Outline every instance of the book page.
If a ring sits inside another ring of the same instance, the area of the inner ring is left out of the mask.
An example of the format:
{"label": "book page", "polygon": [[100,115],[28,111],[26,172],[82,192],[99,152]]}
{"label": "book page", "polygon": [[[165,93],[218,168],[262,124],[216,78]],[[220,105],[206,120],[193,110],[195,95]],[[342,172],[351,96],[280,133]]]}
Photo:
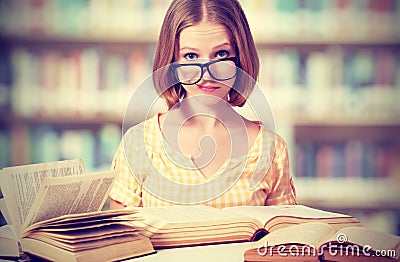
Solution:
{"label": "book page", "polygon": [[330,237],[324,241],[324,243],[333,242],[338,242],[338,236],[344,236],[347,240],[346,242],[355,244],[364,247],[368,246],[372,248],[372,250],[396,250],[396,254],[400,254],[400,237],[375,230],[370,229],[363,227],[350,227],[346,228],[342,228]]}
{"label": "book page", "polygon": [[138,210],[138,214],[143,213],[151,215],[159,218],[171,225],[177,225],[181,226],[186,225],[205,224],[203,223],[209,224],[215,221],[226,219],[231,219],[240,222],[247,220],[248,221],[255,221],[254,219],[250,219],[246,216],[242,214],[238,214],[229,212],[224,212],[224,210],[219,209],[207,206],[199,205],[197,206],[178,206],[156,207],[145,207]]}
{"label": "book page", "polygon": [[9,225],[5,225],[5,226],[0,227],[0,256],[6,256],[15,257],[19,256],[19,252],[18,241],[17,237],[13,230]]}
{"label": "book page", "polygon": [[61,177],[85,173],[84,165],[82,159],[77,159],[73,160],[69,160],[37,164],[20,166],[4,168],[0,173],[1,188],[5,199],[12,225],[15,231],[19,232],[23,223],[26,219],[35,199],[43,179],[50,177]]}
{"label": "book page", "polygon": [[245,215],[253,217],[259,220],[264,226],[269,221],[275,217],[280,216],[296,217],[307,218],[325,218],[352,217],[350,216],[316,209],[301,205],[279,205],[277,206],[243,206],[229,207],[222,209],[225,211],[233,212],[237,214]]}
{"label": "book page", "polygon": [[279,229],[275,231],[271,232],[255,243],[253,247],[257,248],[261,246],[265,247],[270,246],[277,246],[287,244],[301,244],[308,245],[313,247],[317,250],[321,241],[326,238],[326,236],[334,234],[334,228],[327,224],[319,222],[311,222],[287,227]]}
{"label": "book page", "polygon": [[198,206],[177,206],[155,207],[145,207],[141,208],[139,212],[141,211],[147,214],[150,214],[161,218],[165,221],[172,224],[177,223],[189,223],[214,220],[220,219],[225,217],[229,218],[238,216],[230,214],[226,215],[218,209],[211,207],[200,205]]}
{"label": "book page", "polygon": [[77,229],[98,227],[102,225],[116,223],[121,223],[123,224],[127,221],[131,221],[137,218],[131,215],[135,213],[135,211],[131,209],[117,209],[115,210],[103,210],[85,213],[73,214],[64,215],[36,223],[25,228],[23,236],[29,235],[31,231],[33,231],[38,228],[45,228],[51,231],[56,231],[72,229]]}
{"label": "book page", "polygon": [[15,233],[12,228],[9,225],[5,225],[0,227],[0,239],[4,238],[11,239],[18,241],[17,237]]}
{"label": "book page", "polygon": [[91,212],[100,210],[107,198],[117,171],[108,171],[89,174],[70,176],[66,177],[50,178],[44,179],[30,212],[26,220],[23,225],[22,229],[24,229],[31,224],[64,215]]}
{"label": "book page", "polygon": [[150,207],[136,208],[137,213],[134,215],[141,219],[130,223],[145,230],[149,233],[145,236],[151,236],[151,234],[157,232],[160,228],[164,231],[171,229],[172,231],[187,230],[187,228],[191,228],[194,230],[201,227],[206,227],[210,228],[215,225],[220,228],[227,227],[233,223],[248,224],[253,225],[254,230],[262,226],[259,221],[253,218],[243,215],[227,212],[223,210],[211,207],[200,205],[196,206],[178,206],[156,207]]}

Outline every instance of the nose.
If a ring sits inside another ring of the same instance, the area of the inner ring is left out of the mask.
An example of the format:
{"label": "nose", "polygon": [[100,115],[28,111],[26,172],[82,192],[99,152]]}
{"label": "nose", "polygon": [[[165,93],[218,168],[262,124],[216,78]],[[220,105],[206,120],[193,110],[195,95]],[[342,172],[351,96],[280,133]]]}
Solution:
{"label": "nose", "polygon": [[211,76],[207,67],[204,67],[203,70],[203,75],[202,79],[207,81],[208,80],[213,80],[213,78]]}

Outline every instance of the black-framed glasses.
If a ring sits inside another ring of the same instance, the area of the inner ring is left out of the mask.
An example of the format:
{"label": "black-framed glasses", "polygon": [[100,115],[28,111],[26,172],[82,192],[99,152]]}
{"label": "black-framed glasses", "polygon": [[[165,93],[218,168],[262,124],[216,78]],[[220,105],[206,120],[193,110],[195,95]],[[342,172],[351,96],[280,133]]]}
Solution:
{"label": "black-framed glasses", "polygon": [[235,77],[237,73],[237,69],[236,65],[238,61],[238,57],[231,57],[215,60],[210,61],[206,63],[176,63],[171,65],[171,67],[174,72],[176,78],[181,84],[188,85],[192,85],[198,83],[202,78],[204,74],[203,68],[206,68],[213,79],[219,81],[224,81],[229,80]]}

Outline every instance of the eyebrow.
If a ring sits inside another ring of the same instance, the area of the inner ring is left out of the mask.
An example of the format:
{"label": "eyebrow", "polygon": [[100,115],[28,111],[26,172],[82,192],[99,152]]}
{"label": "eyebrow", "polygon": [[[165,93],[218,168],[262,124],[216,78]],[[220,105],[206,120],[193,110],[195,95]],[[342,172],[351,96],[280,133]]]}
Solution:
{"label": "eyebrow", "polygon": [[184,49],[195,51],[200,51],[196,48],[188,47],[183,47],[179,49],[181,50],[179,51],[186,50]]}
{"label": "eyebrow", "polygon": [[[212,48],[212,50],[218,49],[225,46],[229,46],[229,48],[233,48],[232,47],[231,43],[227,42],[223,43]],[[180,51],[188,49],[186,50],[190,50],[198,52],[199,50],[199,49],[191,47],[189,47],[185,46],[185,47],[180,48]]]}
{"label": "eyebrow", "polygon": [[224,43],[214,47],[213,50],[218,49],[225,46],[229,46],[229,48],[233,48],[232,47],[231,43],[227,42]]}

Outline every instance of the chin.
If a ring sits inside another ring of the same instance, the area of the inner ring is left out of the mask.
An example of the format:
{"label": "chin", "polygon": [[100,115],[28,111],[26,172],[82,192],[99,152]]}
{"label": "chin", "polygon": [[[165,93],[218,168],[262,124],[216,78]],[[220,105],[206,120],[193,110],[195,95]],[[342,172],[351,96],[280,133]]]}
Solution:
{"label": "chin", "polygon": [[202,105],[211,106],[216,105],[220,103],[222,105],[227,103],[225,99],[221,97],[215,95],[205,94],[198,94],[190,98],[195,99],[196,102],[202,104]]}

